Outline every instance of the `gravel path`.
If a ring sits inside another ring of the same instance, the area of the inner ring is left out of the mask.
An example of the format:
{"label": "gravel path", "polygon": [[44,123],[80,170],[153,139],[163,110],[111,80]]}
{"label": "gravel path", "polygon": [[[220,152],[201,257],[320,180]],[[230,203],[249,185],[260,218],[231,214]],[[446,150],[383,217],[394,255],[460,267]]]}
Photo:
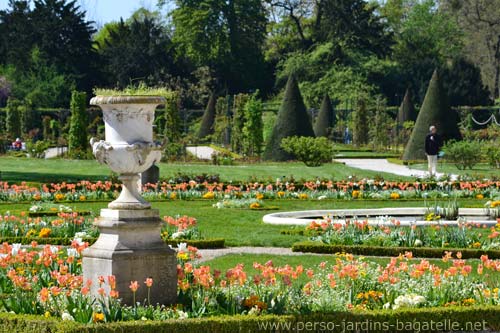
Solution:
{"label": "gravel path", "polygon": [[[388,162],[388,160],[384,159],[336,159],[337,162],[345,163],[348,166],[360,169],[369,170],[379,172],[385,172],[403,176],[416,177],[423,178],[427,176],[427,172],[421,170],[411,169],[407,166]],[[437,173],[437,177],[440,177],[444,174],[440,173]],[[456,175],[451,175],[452,178],[456,178]],[[439,164],[438,167],[439,170]]]}
{"label": "gravel path", "polygon": [[230,247],[232,248],[214,249],[200,249],[199,252],[201,254],[201,258],[195,261],[196,263],[200,263],[214,259],[218,257],[230,254],[260,254],[277,255],[281,255],[298,256],[307,254],[308,255],[314,255],[310,253],[294,252],[289,248],[267,247]]}
{"label": "gravel path", "polygon": [[207,160],[211,160],[212,155],[215,150],[212,148],[208,146],[196,146],[194,147],[186,147],[187,151],[196,156],[197,158]]}

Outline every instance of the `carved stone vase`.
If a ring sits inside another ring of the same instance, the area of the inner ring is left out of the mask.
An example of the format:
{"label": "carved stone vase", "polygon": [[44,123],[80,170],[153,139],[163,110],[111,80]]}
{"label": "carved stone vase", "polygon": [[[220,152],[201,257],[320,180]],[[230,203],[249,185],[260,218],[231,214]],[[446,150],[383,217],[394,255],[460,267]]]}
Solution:
{"label": "carved stone vase", "polygon": [[[150,295],[151,304],[171,304],[175,302],[177,293],[176,258],[175,251],[168,247],[160,237],[161,223],[158,210],[152,209],[150,204],[141,197],[137,187],[138,176],[161,158],[161,146],[153,141],[153,131],[154,113],[157,106],[166,102],[163,97],[143,96],[98,96],[91,99],[91,104],[99,106],[102,110],[105,127],[105,139],[98,141],[92,139],[91,143],[94,155],[99,162],[106,165],[113,171],[119,174],[119,178],[122,182],[122,190],[118,198],[109,204],[107,209],[102,209],[96,224],[100,231],[100,235],[97,241],[83,253],[83,271],[84,279],[93,281],[91,291],[95,296],[99,287],[98,280],[100,276],[106,277],[112,275],[116,277],[116,289],[125,304],[132,304],[134,298],[129,286],[131,281],[138,281],[140,286],[135,295],[136,301],[142,302]],[[146,278],[153,278],[153,285],[149,293],[144,283]],[[105,283],[102,287],[109,292],[110,286]]]}

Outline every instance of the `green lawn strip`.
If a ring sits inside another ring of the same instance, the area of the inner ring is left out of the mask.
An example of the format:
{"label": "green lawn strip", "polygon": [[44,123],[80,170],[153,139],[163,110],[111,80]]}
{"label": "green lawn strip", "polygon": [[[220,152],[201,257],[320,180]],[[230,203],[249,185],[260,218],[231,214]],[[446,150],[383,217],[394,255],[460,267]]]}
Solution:
{"label": "green lawn strip", "polygon": [[[319,177],[338,180],[345,179],[351,176],[359,179],[381,177],[392,180],[410,180],[414,178],[399,176],[388,173],[368,171],[349,167],[339,163],[329,163],[316,168],[306,167],[303,163],[295,162],[273,163],[239,164],[231,166],[219,166],[206,163],[193,163],[189,164],[179,163],[160,163],[160,178],[167,179],[175,177],[178,173],[194,175],[207,174],[219,174],[222,181],[241,181],[258,180],[275,182],[276,178],[293,176],[297,180],[313,180]],[[109,179],[111,172],[107,166],[98,164],[95,160],[40,159],[18,158],[1,156],[0,161],[1,180],[13,183],[19,183],[23,181],[36,183],[67,182],[76,182],[80,180],[104,180]]]}
{"label": "green lawn strip", "polygon": [[[153,208],[159,209],[161,217],[166,216],[186,215],[195,217],[198,221],[199,230],[204,238],[225,238],[225,246],[255,246],[278,247],[290,247],[296,242],[308,240],[308,237],[300,235],[290,235],[282,234],[281,231],[289,227],[285,226],[264,224],[261,217],[271,212],[267,211],[236,209],[217,209],[212,206],[216,201],[207,200],[189,201],[176,200],[163,202],[152,202]],[[419,207],[424,206],[423,200],[407,201],[359,201],[355,200],[347,201],[277,200],[272,201],[268,200],[267,202],[275,206],[279,207],[279,211],[292,211],[316,209],[378,208],[391,207]],[[89,210],[98,216],[100,208],[106,208],[107,202],[85,202],[71,204],[70,206],[80,210]],[[22,211],[27,211],[31,204],[10,204],[8,205],[0,205],[0,214],[5,214],[7,210],[14,214],[18,214]],[[479,200],[460,200],[461,207],[467,207],[477,204]]]}
{"label": "green lawn strip", "polygon": [[[473,169],[459,170],[454,164],[440,161],[438,165],[438,172],[448,174],[453,174],[473,177],[474,178],[490,178],[494,177],[499,178],[500,176],[500,170],[492,167],[488,164],[484,163],[480,163],[476,165]],[[427,170],[427,163],[418,163],[410,165],[411,169],[423,170]]]}

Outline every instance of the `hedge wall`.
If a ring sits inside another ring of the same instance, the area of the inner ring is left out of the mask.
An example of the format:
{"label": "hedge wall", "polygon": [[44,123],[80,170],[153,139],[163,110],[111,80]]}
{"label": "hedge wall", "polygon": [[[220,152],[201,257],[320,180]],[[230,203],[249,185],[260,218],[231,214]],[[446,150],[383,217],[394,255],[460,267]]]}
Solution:
{"label": "hedge wall", "polygon": [[352,332],[357,331],[368,332],[428,332],[451,331],[470,331],[474,330],[489,331],[498,331],[500,327],[500,306],[481,306],[479,307],[451,307],[391,310],[387,310],[323,313],[295,316],[290,315],[284,316],[267,315],[261,316],[225,316],[180,320],[154,321],[143,321],[88,325],[59,321],[55,319],[29,315],[16,315],[4,313],[0,313],[0,327],[3,332],[16,333],[26,332],[75,333],[162,333],[207,332],[220,333],[239,332],[243,333],[264,332],[317,332],[321,331],[336,332]]}
{"label": "hedge wall", "polygon": [[294,243],[292,247],[292,252],[326,253],[324,254],[349,253],[358,255],[379,256],[397,256],[408,251],[412,253],[414,257],[437,258],[442,258],[447,250],[455,253],[462,252],[462,259],[479,258],[483,255],[488,255],[490,259],[500,258],[500,250],[494,250],[469,249],[451,248],[440,248],[418,247],[392,247],[356,245],[336,245],[319,243],[317,242],[306,241],[302,242]]}
{"label": "hedge wall", "polygon": [[[32,241],[36,241],[40,245],[48,244],[53,245],[63,245],[67,246],[72,244],[73,238],[67,237],[49,237],[45,238],[33,237],[0,237],[0,243],[6,242],[10,244],[18,243],[23,244],[31,244]],[[170,240],[166,241],[166,243],[175,247],[179,243],[187,243],[187,245],[196,247],[199,249],[211,249],[224,248],[225,243],[225,239],[221,238],[215,239],[189,240],[184,240],[180,239],[176,240]],[[98,239],[96,238],[87,238],[83,240],[92,244]]]}

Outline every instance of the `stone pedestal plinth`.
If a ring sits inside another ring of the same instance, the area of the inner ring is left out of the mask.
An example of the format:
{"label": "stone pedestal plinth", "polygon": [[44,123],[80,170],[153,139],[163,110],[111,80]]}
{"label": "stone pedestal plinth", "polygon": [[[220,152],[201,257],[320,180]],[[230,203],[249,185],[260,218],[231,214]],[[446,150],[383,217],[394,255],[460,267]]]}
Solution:
{"label": "stone pedestal plinth", "polygon": [[[98,277],[112,275],[116,277],[116,288],[123,303],[131,305],[133,301],[133,295],[129,287],[131,281],[138,281],[140,286],[136,293],[136,301],[143,302],[147,297],[147,288],[144,282],[147,278],[152,278],[154,282],[151,288],[150,296],[151,304],[172,304],[176,302],[177,288],[176,255],[174,251],[164,243],[160,236],[161,222],[158,211],[154,209],[136,210],[124,210],[102,209],[100,219],[96,223],[100,230],[100,235],[97,241],[83,253],[83,264],[84,282],[89,279],[93,281],[91,292],[97,296],[98,282]],[[106,284],[105,288],[108,293],[110,286]]]}

